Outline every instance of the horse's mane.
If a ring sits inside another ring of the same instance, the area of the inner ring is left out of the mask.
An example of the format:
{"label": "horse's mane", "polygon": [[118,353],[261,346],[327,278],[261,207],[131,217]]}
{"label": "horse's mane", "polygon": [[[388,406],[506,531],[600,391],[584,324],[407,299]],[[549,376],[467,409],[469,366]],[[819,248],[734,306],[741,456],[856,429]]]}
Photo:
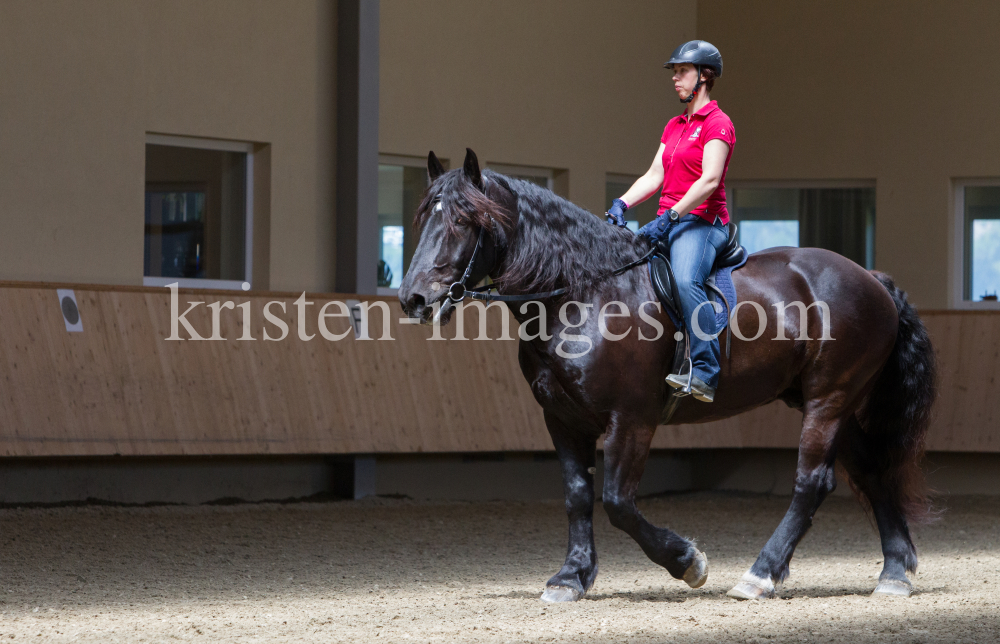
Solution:
{"label": "horse's mane", "polygon": [[[610,225],[604,220],[546,189],[524,180],[507,179],[517,197],[519,219],[514,242],[509,245],[506,269],[498,280],[504,289],[525,292],[544,291],[566,286],[573,297],[580,299],[589,288],[595,286],[613,270],[642,256],[649,248],[649,242],[629,231]],[[627,275],[634,280],[639,271],[630,271]]]}
{"label": "horse's mane", "polygon": [[[414,225],[419,230],[433,213],[435,199],[440,195],[443,215],[450,230],[460,221],[486,227],[506,249],[506,267],[496,281],[503,293],[541,292],[567,287],[570,297],[582,300],[586,292],[607,278],[613,270],[644,255],[650,248],[648,241],[627,230],[610,225],[600,218],[532,182],[505,176],[488,170],[483,171],[486,188],[485,194],[464,176],[460,168],[446,173],[437,179],[428,191],[415,216]],[[502,190],[511,192],[516,200],[517,213],[512,213],[496,199],[503,199]],[[638,268],[617,279],[628,279],[632,288],[639,288]]]}

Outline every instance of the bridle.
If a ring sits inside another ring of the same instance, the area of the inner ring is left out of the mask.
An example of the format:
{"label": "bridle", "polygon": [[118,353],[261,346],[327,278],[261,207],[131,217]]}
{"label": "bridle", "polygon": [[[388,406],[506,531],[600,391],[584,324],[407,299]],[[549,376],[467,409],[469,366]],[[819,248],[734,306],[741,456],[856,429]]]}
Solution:
{"label": "bridle", "polygon": [[[517,302],[532,301],[560,296],[565,294],[570,290],[565,287],[550,291],[516,295],[505,295],[489,292],[498,289],[494,283],[472,288],[467,287],[466,283],[470,277],[482,249],[486,228],[481,226],[478,233],[476,245],[461,278],[450,285],[443,302],[434,317],[437,322],[449,304],[453,306],[468,297],[474,300],[492,302]],[[654,244],[651,249],[642,257],[598,278],[601,279],[618,276],[631,269],[648,261],[657,252],[657,248]],[[485,194],[485,177],[483,177],[483,185],[482,190]],[[496,222],[490,217],[491,221],[495,227]],[[440,200],[440,193],[435,199]]]}
{"label": "bridle", "polygon": [[475,263],[483,244],[483,240],[486,228],[480,227],[475,248],[461,279],[451,284],[445,298],[454,305],[468,297],[481,301],[494,301],[507,302],[528,301],[555,297],[567,293],[569,289],[563,288],[544,292],[516,295],[510,295],[494,294],[489,291],[498,289],[494,283],[472,288],[467,288],[466,283],[474,269]]}

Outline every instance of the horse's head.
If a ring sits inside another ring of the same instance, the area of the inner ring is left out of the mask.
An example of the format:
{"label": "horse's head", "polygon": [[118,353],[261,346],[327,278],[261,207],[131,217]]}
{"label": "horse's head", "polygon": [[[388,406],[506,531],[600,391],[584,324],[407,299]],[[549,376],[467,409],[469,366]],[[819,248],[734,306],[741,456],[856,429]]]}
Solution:
{"label": "horse's head", "polygon": [[[516,226],[517,215],[516,198],[503,178],[491,172],[481,173],[477,157],[468,149],[463,168],[446,171],[432,151],[428,157],[428,171],[431,183],[414,217],[414,227],[420,234],[419,241],[398,293],[404,312],[425,322],[430,321],[434,311],[433,303],[441,303],[441,322],[446,323],[450,317],[451,301],[445,302],[452,284],[461,281],[468,268],[469,274],[463,285],[470,288],[499,268],[503,247]],[[470,268],[470,261],[481,238],[481,246]]]}

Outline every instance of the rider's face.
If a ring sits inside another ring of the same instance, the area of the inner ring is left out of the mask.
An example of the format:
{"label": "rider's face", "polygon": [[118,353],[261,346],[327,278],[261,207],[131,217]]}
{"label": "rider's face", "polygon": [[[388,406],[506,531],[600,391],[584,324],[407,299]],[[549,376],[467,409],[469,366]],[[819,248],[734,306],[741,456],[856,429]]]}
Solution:
{"label": "rider's face", "polygon": [[674,88],[681,99],[686,99],[693,91],[698,79],[698,72],[694,65],[687,63],[681,63],[673,65],[673,78]]}

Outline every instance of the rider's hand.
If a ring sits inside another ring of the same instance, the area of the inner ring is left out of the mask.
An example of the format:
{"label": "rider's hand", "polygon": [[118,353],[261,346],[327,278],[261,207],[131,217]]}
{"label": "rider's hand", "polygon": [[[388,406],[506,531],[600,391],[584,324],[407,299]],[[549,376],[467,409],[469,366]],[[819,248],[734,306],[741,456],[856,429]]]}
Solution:
{"label": "rider's hand", "polygon": [[661,241],[666,242],[669,233],[671,221],[665,213],[639,229],[638,234],[646,237],[654,244]]}
{"label": "rider's hand", "polygon": [[614,199],[611,208],[606,212],[607,222],[623,228],[627,225],[624,218],[624,212],[628,209],[628,205],[621,199]]}

